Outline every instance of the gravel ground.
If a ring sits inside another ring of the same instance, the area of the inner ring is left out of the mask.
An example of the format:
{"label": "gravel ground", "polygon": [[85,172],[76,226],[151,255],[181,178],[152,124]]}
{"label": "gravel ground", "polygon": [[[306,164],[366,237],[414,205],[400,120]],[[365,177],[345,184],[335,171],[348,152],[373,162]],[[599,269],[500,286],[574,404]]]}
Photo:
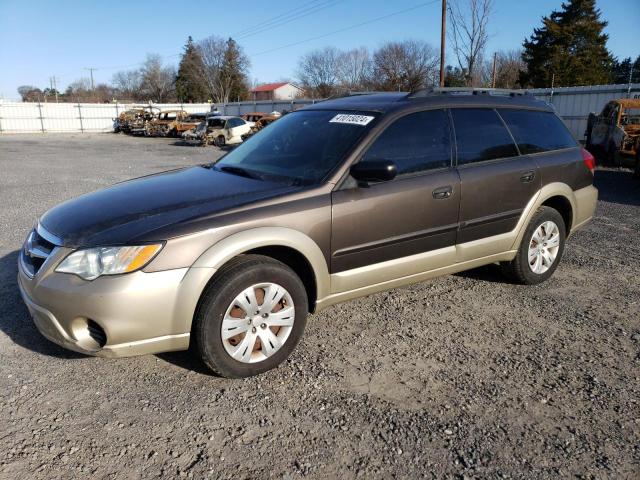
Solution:
{"label": "gravel ground", "polygon": [[256,378],[237,381],[212,377],[186,352],[113,360],[81,356],[55,346],[39,335],[20,299],[15,279],[17,251],[36,217],[60,201],[127,178],[213,159],[219,150],[176,145],[173,140],[101,135],[1,136],[0,141],[0,478],[136,478],[163,477],[226,478],[420,478],[638,478],[640,474],[640,283],[640,185],[627,170],[598,170],[595,180],[601,195],[596,219],[569,241],[561,266],[549,282],[532,288],[505,283],[492,266],[371,296],[331,308],[310,318],[305,336],[294,355],[278,369]]}

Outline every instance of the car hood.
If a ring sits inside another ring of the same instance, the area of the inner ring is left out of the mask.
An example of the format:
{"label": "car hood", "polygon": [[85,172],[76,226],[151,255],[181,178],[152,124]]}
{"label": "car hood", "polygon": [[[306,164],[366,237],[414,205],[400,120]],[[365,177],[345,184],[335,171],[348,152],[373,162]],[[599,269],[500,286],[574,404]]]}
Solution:
{"label": "car hood", "polygon": [[133,242],[160,241],[170,238],[186,224],[223,211],[298,190],[302,187],[294,187],[277,183],[253,179],[222,172],[203,166],[199,166],[156,174],[124,182],[65,202],[51,209],[41,217],[40,224],[49,232],[61,239],[64,246],[74,247],[87,246],[129,244]]}

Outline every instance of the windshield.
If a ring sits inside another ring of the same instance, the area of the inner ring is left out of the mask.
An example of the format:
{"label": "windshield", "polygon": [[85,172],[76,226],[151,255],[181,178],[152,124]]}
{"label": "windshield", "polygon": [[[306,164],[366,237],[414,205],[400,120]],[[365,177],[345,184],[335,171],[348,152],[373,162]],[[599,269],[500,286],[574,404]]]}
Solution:
{"label": "windshield", "polygon": [[319,182],[339,164],[372,126],[375,119],[375,114],[346,113],[336,111],[302,110],[287,115],[255,134],[216,163],[216,167],[223,170],[227,167],[239,167],[258,178],[262,176],[279,177],[303,184],[314,184]]}

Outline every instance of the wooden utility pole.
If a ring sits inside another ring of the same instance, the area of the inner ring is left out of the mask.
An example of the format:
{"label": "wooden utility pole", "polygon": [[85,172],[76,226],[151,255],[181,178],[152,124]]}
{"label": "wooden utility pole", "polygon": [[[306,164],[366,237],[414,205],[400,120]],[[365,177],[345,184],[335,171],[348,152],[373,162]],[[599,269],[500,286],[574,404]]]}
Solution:
{"label": "wooden utility pole", "polygon": [[497,54],[498,53],[494,52],[493,59],[492,71],[492,75],[491,88],[495,88],[496,78],[496,58]]}
{"label": "wooden utility pole", "polygon": [[93,71],[98,69],[96,68],[88,67],[84,69],[90,71],[91,85],[91,89],[93,92],[94,88],[94,84]]}
{"label": "wooden utility pole", "polygon": [[441,35],[440,58],[440,66],[439,83],[440,87],[444,87],[445,81],[445,58],[446,36],[446,17],[447,13],[446,0],[442,0],[441,27]]}

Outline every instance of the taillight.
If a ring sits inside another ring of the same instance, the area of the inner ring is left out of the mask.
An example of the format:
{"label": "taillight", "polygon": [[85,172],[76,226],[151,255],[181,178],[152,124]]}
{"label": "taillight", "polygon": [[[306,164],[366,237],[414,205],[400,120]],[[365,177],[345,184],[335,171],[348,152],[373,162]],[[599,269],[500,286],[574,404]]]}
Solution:
{"label": "taillight", "polygon": [[596,163],[594,156],[588,151],[586,149],[582,148],[582,156],[585,166],[589,169],[592,174],[594,174]]}

